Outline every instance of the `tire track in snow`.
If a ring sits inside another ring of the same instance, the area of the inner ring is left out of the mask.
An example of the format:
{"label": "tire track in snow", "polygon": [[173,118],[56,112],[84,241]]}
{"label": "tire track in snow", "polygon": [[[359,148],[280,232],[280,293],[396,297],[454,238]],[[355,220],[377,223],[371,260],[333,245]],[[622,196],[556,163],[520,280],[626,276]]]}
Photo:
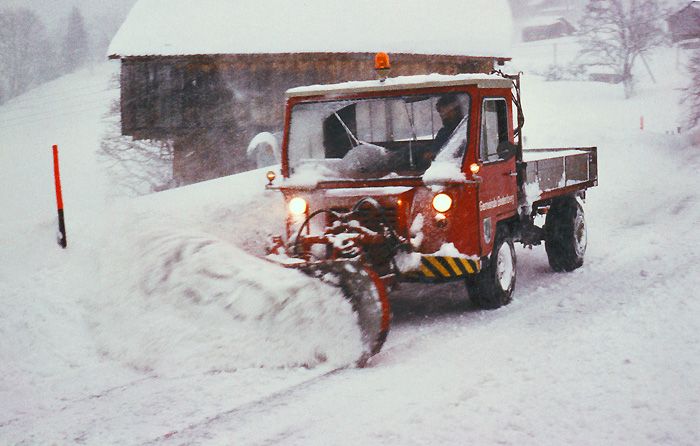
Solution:
{"label": "tire track in snow", "polygon": [[[247,402],[230,409],[205,418],[200,422],[191,424],[186,427],[176,430],[171,431],[143,444],[146,445],[155,445],[168,443],[172,441],[181,444],[195,444],[193,438],[179,439],[182,437],[201,430],[213,424],[220,422],[226,422],[227,419],[235,417],[238,424],[244,424],[243,419],[254,415],[262,411],[266,411],[284,404],[286,398],[290,397],[296,393],[307,389],[343,371],[348,370],[347,368],[338,368],[324,372],[300,382],[294,384],[265,394],[252,401]],[[202,439],[207,436],[203,434],[195,436]]]}
{"label": "tire track in snow", "polygon": [[[356,370],[346,367],[339,367],[308,378],[302,381],[262,395],[253,400],[205,418],[196,423],[192,423],[185,427],[173,430],[143,444],[146,445],[158,445],[167,444],[190,445],[203,443],[211,439],[208,432],[221,432],[221,428],[212,428],[218,424],[225,424],[228,431],[238,431],[237,427],[249,425],[249,421],[263,414],[268,414],[291,403],[309,393],[316,387],[326,383],[331,379],[355,372],[362,373],[362,369]],[[399,323],[403,327],[410,325],[410,330],[401,330],[400,338],[369,360],[365,368],[369,369],[393,364],[392,359],[409,351],[413,351],[422,344],[434,342],[440,334],[454,329],[455,322],[464,320],[465,311],[456,310],[442,313],[443,319],[439,313],[426,329],[424,319]],[[467,309],[465,314],[474,315],[481,313],[493,316],[497,313],[472,309]],[[493,321],[495,318],[478,318],[479,326]],[[270,444],[284,440],[284,438],[277,437],[266,442]],[[429,309],[425,314],[432,313]]]}

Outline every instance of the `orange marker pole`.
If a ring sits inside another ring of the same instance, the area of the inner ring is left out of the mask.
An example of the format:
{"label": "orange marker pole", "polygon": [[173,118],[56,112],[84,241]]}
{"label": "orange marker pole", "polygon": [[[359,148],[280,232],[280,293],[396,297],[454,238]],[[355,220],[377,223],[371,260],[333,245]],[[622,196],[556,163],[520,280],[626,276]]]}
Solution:
{"label": "orange marker pole", "polygon": [[58,223],[59,227],[58,242],[62,248],[66,248],[67,242],[64,218],[64,213],[60,180],[58,157],[58,150],[57,145],[53,145],[53,149],[54,171],[58,213]]}

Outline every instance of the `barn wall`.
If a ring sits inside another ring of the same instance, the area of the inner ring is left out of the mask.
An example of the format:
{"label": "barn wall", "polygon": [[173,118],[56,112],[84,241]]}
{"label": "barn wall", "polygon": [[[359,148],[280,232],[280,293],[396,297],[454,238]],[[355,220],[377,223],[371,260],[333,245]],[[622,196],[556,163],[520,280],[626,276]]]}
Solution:
{"label": "barn wall", "polygon": [[[254,167],[245,152],[249,141],[261,131],[280,132],[283,126],[284,92],[289,88],[302,85],[324,84],[355,80],[375,79],[374,66],[374,54],[364,53],[309,53],[305,54],[290,54],[153,57],[126,58],[122,60],[122,133],[137,138],[174,139],[175,156],[174,173],[179,183],[186,184],[201,181],[247,170]],[[493,67],[494,59],[453,56],[400,54],[392,56],[392,76],[436,73],[451,74],[470,72],[489,72]]]}
{"label": "barn wall", "polygon": [[700,10],[692,5],[690,5],[682,10],[670,16],[667,20],[672,41],[677,42],[689,39],[694,39],[700,37]]}

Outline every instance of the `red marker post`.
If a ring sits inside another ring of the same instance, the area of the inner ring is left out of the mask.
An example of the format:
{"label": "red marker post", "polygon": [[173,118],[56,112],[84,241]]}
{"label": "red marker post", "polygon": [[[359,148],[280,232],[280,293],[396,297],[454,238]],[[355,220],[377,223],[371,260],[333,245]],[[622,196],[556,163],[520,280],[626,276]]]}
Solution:
{"label": "red marker post", "polygon": [[57,145],[53,145],[53,151],[54,167],[55,185],[57,201],[58,215],[58,223],[59,227],[58,242],[62,248],[66,248],[67,242],[64,218],[64,213],[60,180],[58,157],[58,150]]}

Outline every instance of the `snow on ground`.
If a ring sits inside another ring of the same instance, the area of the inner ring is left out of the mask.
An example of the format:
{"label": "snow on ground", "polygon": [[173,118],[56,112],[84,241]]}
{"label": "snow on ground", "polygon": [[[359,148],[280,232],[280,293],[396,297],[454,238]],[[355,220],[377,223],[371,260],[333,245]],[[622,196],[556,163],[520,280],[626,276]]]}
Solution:
{"label": "snow on ground", "polygon": [[[114,67],[105,66],[55,81],[4,106],[0,119],[3,130],[1,187],[6,210],[2,215],[0,288],[3,304],[0,315],[1,350],[0,379],[4,414],[1,443],[33,443],[79,441],[65,436],[60,427],[73,417],[83,418],[60,401],[77,401],[78,407],[127,384],[138,395],[143,393],[135,383],[146,382],[150,391],[154,377],[172,379],[199,374],[206,376],[265,366],[270,369],[257,374],[253,386],[245,380],[233,387],[247,399],[246,387],[275,389],[281,375],[285,385],[309,374],[303,368],[282,374],[278,368],[322,365],[314,373],[353,363],[361,354],[360,334],[349,304],[338,291],[294,271],[279,268],[242,251],[260,252],[268,234],[279,230],[281,198],[264,192],[265,172],[256,172],[133,200],[114,197],[104,173],[105,166],[95,158],[109,103],[118,93],[108,82]],[[56,218],[51,145],[59,146],[69,249],[62,251],[55,242]],[[169,412],[161,413],[160,400],[151,408],[143,408],[132,415],[143,420],[172,416]],[[65,93],[84,89],[93,91],[88,100],[78,93],[73,100]],[[115,404],[111,417],[117,426],[125,419],[115,416],[124,408]],[[272,226],[251,217],[264,210]],[[121,443],[141,438],[127,432]]]}
{"label": "snow on ground", "polygon": [[[585,265],[571,274],[551,273],[542,247],[518,250],[518,281],[513,304],[493,312],[474,309],[459,283],[437,289],[413,287],[393,296],[395,319],[385,349],[364,369],[331,370],[349,359],[357,347],[348,308],[333,292],[289,271],[256,260],[268,232],[278,232],[282,218],[279,197],[264,191],[264,172],[252,172],[135,199],[115,197],[95,153],[106,124],[102,117],[118,92],[107,82],[117,67],[109,63],[52,82],[0,107],[0,327],[0,443],[12,445],[91,444],[498,444],[531,445],[587,444],[691,445],[700,444],[700,312],[698,264],[700,205],[700,148],[689,146],[683,135],[674,134],[682,115],[676,101],[681,78],[668,68],[673,52],[650,61],[657,83],[640,73],[639,95],[624,102],[621,86],[576,82],[548,82],[527,73],[523,79],[527,147],[598,146],[600,185],[588,192],[586,207],[590,242]],[[51,160],[51,145],[59,144],[69,247],[62,251],[55,242],[56,215]],[[528,70],[533,61],[514,58],[513,68]]]}

